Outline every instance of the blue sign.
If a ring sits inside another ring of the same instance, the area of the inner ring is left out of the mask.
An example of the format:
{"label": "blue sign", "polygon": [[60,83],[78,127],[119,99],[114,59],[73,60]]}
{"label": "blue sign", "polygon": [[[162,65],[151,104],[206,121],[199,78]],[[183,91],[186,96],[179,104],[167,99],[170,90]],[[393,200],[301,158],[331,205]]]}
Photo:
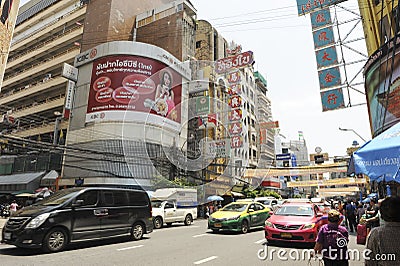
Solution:
{"label": "blue sign", "polygon": [[319,93],[321,94],[321,99],[322,103],[323,111],[328,111],[343,108],[345,107],[343,93],[341,88],[337,89],[335,89]]}
{"label": "blue sign", "polygon": [[336,65],[338,64],[338,59],[337,55],[336,48],[337,47],[333,46],[317,51],[316,52],[317,68],[319,69],[325,67]]}
{"label": "blue sign", "polygon": [[324,47],[325,46],[329,45],[333,45],[335,41],[334,38],[333,28],[332,27],[328,27],[313,32],[314,47],[315,49]]}
{"label": "blue sign", "polygon": [[331,25],[332,21],[331,22],[331,17],[329,8],[328,8],[313,12],[310,14],[312,29],[314,29],[329,25]]}
{"label": "blue sign", "polygon": [[323,89],[332,87],[337,86],[341,84],[341,79],[339,67],[335,67],[327,69],[319,71],[318,71],[320,87],[320,89]]}
{"label": "blue sign", "polygon": [[276,154],[276,160],[289,160],[291,159],[291,155],[290,153],[286,153],[284,154]]}
{"label": "blue sign", "polygon": [[298,14],[299,15],[304,15],[313,11],[316,10],[333,5],[334,5],[347,0],[297,0]]}

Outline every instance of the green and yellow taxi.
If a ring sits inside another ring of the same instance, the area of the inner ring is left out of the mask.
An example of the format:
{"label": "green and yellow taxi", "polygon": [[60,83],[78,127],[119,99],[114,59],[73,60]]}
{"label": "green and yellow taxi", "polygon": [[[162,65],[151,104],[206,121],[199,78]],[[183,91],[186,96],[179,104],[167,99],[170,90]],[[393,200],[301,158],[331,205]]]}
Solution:
{"label": "green and yellow taxi", "polygon": [[215,232],[222,230],[226,230],[239,232],[246,233],[252,228],[257,227],[263,227],[267,218],[269,218],[270,214],[270,209],[262,204],[257,202],[248,201],[246,202],[233,202],[227,205],[221,209],[211,214],[208,220],[208,228]]}

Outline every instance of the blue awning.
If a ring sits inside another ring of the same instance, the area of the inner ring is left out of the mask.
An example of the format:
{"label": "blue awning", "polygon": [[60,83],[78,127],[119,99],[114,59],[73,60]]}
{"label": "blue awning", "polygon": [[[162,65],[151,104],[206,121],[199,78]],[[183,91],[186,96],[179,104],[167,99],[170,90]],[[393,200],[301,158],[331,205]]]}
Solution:
{"label": "blue awning", "polygon": [[393,181],[400,182],[400,175],[399,171],[400,163],[400,123],[396,124],[370,141],[365,144],[353,154],[353,160],[355,173],[358,174],[362,173],[368,176],[371,181],[377,181],[379,182],[385,180],[386,182]]}

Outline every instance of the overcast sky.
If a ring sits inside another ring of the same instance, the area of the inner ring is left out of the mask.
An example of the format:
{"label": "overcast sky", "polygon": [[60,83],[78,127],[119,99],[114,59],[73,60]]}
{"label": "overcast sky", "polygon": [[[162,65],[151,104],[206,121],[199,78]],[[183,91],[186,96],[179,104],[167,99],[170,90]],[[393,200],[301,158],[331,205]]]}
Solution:
{"label": "overcast sky", "polygon": [[[320,93],[311,26],[309,15],[298,17],[297,13],[296,0],[247,0],[190,0],[198,12],[196,17],[209,21],[225,38],[228,42],[233,41],[242,45],[243,51],[250,50],[254,52],[256,70],[263,74],[268,83],[269,96],[272,101],[272,110],[274,119],[279,121],[282,135],[286,136],[286,140],[298,140],[298,131],[302,131],[307,144],[309,153],[313,153],[317,146],[321,147],[323,152],[328,152],[330,156],[341,156],[346,155],[346,149],[355,140],[361,144],[365,143],[357,135],[352,132],[339,131],[339,127],[355,130],[362,137],[367,140],[371,139],[368,114],[366,104],[334,111],[322,112]],[[350,89],[351,100],[354,105],[367,102],[364,96]],[[348,75],[347,80],[352,80],[355,75],[362,67],[363,63],[353,65],[347,69]],[[352,11],[358,12],[357,0],[350,0],[342,4]],[[365,41],[348,44],[366,55]],[[338,9],[339,22],[354,17],[351,13]],[[345,50],[345,62],[358,60],[357,54]],[[355,29],[348,40],[363,36],[360,24]],[[345,36],[355,23],[341,27],[341,37]],[[364,91],[363,86],[355,88]],[[21,5],[29,1],[21,0]],[[348,91],[344,90],[346,96]]]}

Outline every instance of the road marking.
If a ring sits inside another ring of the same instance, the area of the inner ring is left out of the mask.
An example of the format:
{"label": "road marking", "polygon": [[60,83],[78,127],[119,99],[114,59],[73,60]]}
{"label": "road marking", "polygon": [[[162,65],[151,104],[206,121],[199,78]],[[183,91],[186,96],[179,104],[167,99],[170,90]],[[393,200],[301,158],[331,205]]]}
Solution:
{"label": "road marking", "polygon": [[266,241],[266,239],[262,239],[260,240],[255,242],[255,244],[259,244],[265,241]]}
{"label": "road marking", "polygon": [[219,258],[216,256],[212,256],[207,258],[194,262],[195,265],[197,265],[213,260]]}
{"label": "road marking", "polygon": [[117,251],[122,251],[132,249],[143,247],[143,245],[137,245],[139,246],[134,246],[123,248],[117,249]]}
{"label": "road marking", "polygon": [[205,233],[203,234],[202,234],[191,236],[194,238],[205,236],[210,235]]}

